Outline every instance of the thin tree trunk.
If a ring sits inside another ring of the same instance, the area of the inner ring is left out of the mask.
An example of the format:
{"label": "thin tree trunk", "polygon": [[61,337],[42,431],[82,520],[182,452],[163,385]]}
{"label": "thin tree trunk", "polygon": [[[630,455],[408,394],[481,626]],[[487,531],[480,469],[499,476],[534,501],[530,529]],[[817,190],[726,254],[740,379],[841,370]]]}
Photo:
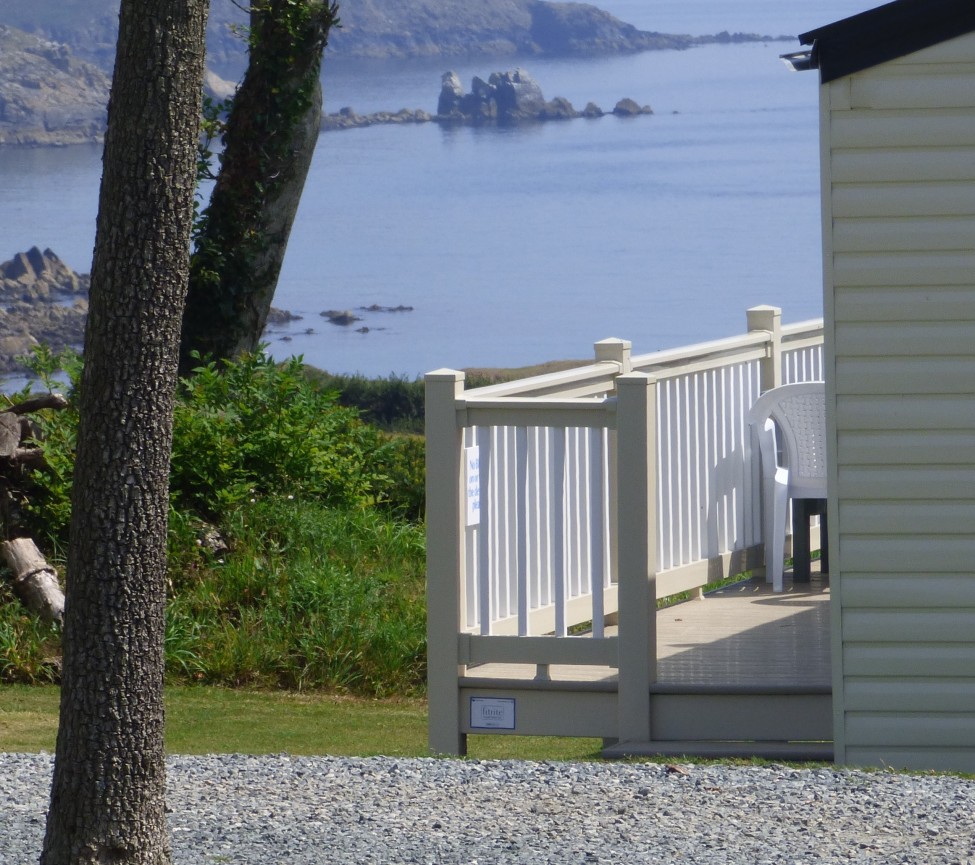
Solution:
{"label": "thin tree trunk", "polygon": [[191,280],[183,326],[180,367],[184,375],[194,367],[193,352],[222,359],[257,349],[273,299],[291,230],[319,134],[322,102],[319,66],[330,28],[336,20],[336,7],[325,0],[263,0],[252,5],[249,64],[227,120],[220,171],[198,231],[191,269]]}
{"label": "thin tree trunk", "polygon": [[163,740],[164,607],[169,464],[180,323],[186,289],[202,85],[207,0],[122,0],[118,49],[109,110],[79,405],[79,425],[68,563],[60,721],[42,865],[164,865],[170,861],[165,812],[165,758]]}

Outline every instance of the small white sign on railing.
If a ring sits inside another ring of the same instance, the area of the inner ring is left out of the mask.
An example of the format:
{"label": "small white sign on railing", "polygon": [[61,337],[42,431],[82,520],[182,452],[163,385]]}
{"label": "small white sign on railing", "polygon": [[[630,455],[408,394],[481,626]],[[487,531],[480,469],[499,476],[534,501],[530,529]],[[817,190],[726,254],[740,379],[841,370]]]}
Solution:
{"label": "small white sign on railing", "polygon": [[466,526],[472,526],[480,524],[480,481],[479,448],[477,445],[465,448],[466,486],[466,498],[467,502],[466,515]]}
{"label": "small white sign on railing", "polygon": [[516,729],[515,720],[515,711],[516,703],[514,698],[496,698],[470,697],[470,728],[475,729],[487,729],[510,730]]}

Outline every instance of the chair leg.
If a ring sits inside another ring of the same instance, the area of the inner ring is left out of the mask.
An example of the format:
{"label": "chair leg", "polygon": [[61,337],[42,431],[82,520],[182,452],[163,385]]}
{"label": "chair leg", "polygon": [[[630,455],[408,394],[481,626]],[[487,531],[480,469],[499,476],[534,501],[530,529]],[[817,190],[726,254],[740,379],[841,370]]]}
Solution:
{"label": "chair leg", "polygon": [[783,591],[783,581],[786,513],[788,501],[787,485],[777,483],[774,488],[774,499],[772,511],[773,521],[771,544],[766,546],[766,562],[767,572],[771,579],[774,593]]}
{"label": "chair leg", "polygon": [[809,582],[811,574],[810,533],[811,500],[803,499],[793,499],[793,582]]}
{"label": "chair leg", "polygon": [[820,516],[821,558],[820,557],[821,573],[828,576],[829,570],[828,522],[828,518],[827,509],[824,501]]}

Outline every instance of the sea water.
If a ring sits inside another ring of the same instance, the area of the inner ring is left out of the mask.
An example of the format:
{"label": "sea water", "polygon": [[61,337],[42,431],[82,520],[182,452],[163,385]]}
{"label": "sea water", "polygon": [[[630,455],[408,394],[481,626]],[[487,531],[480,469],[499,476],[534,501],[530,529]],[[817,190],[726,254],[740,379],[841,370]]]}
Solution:
{"label": "sea water", "polygon": [[[301,353],[310,364],[336,372],[415,376],[437,367],[520,366],[554,359],[591,357],[593,341],[608,337],[628,338],[639,353],[742,332],[747,307],[763,303],[782,306],[786,322],[821,316],[821,272],[817,74],[790,72],[778,55],[801,48],[797,40],[720,45],[597,59],[500,58],[494,61],[325,62],[326,111],[349,105],[362,113],[406,107],[435,111],[441,74],[451,67],[468,86],[472,76],[522,66],[537,80],[547,97],[565,96],[579,109],[591,100],[607,111],[623,96],[653,106],[653,116],[607,117],[497,128],[430,124],[374,127],[322,134],[308,179],[274,304],[303,318],[266,334],[270,350],[277,358]],[[52,249],[78,271],[90,270],[101,148],[84,146],[48,149],[0,148],[0,258],[35,245]],[[727,31],[797,34],[870,7],[864,0],[607,0],[602,6],[645,30],[698,34]],[[321,312],[352,309],[362,320],[350,326],[332,325]],[[396,312],[364,310],[372,306],[413,308]]]}

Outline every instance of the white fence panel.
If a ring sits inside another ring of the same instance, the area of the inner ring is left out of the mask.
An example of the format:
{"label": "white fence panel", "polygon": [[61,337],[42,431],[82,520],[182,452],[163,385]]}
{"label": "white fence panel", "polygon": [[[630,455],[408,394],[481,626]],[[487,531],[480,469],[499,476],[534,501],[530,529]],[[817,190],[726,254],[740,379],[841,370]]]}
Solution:
{"label": "white fence panel", "polygon": [[787,384],[825,380],[822,344],[790,349],[787,344],[783,347],[782,356],[782,383]]}
{"label": "white fence panel", "polygon": [[665,571],[743,549],[756,541],[750,528],[753,511],[752,483],[746,483],[745,448],[748,409],[759,394],[760,371],[757,360],[679,375],[658,381],[658,460],[658,570]]}
{"label": "white fence panel", "polygon": [[[551,630],[562,636],[577,622],[567,612],[567,602],[592,597],[591,618],[602,631],[602,588],[610,586],[608,505],[610,494],[607,430],[601,428],[492,426],[467,429],[464,442],[479,447],[481,500],[479,524],[468,528],[465,628],[486,635],[498,632],[526,635],[538,632],[532,624],[532,613],[551,607]],[[600,589],[592,599],[594,587]]]}

